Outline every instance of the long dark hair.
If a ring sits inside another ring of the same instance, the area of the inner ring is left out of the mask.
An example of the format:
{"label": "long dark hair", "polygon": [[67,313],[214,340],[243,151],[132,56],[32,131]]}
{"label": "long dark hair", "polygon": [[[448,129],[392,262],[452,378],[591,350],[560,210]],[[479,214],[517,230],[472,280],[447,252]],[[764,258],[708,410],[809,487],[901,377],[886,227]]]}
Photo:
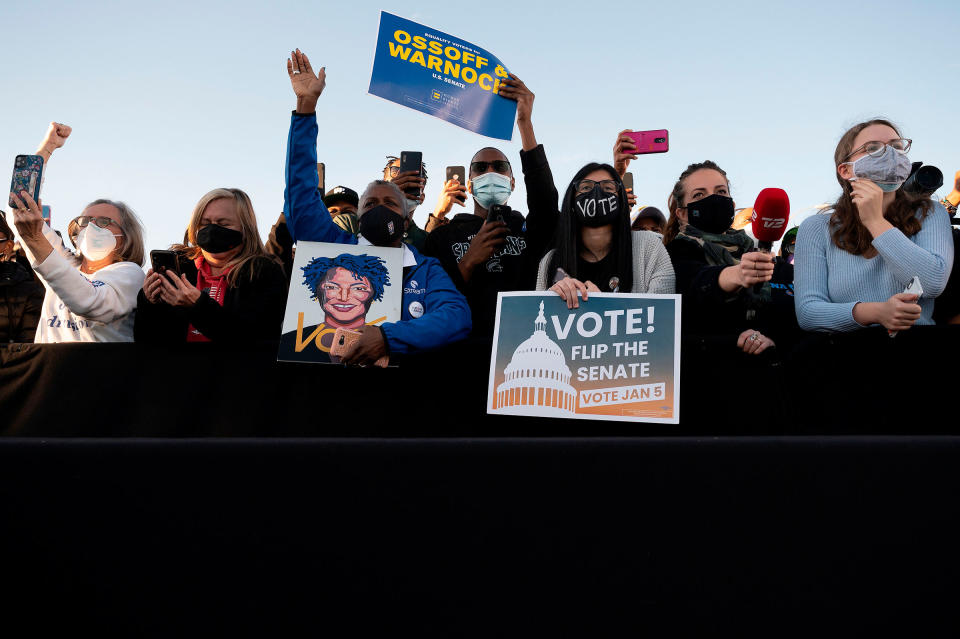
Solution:
{"label": "long dark hair", "polygon": [[618,209],[623,212],[613,225],[611,244],[611,252],[620,281],[619,286],[621,292],[631,292],[633,283],[632,241],[626,191],[620,177],[610,164],[590,163],[579,170],[572,179],[565,193],[562,203],[553,246],[556,250],[551,262],[551,272],[559,266],[570,276],[579,279],[577,271],[577,259],[579,254],[581,225],[574,211],[574,205],[576,194],[576,186],[585,175],[597,170],[605,170],[617,184]]}
{"label": "long dark hair", "polygon": [[[854,255],[866,255],[871,256],[876,253],[872,245],[872,237],[860,220],[857,208],[851,199],[852,187],[849,181],[841,177],[836,170],[839,165],[846,161],[853,150],[853,143],[859,133],[868,126],[876,124],[888,126],[896,132],[898,136],[902,135],[898,127],[887,119],[877,118],[853,126],[842,136],[835,151],[834,160],[834,171],[843,191],[833,206],[834,213],[830,221],[832,243],[839,248]],[[884,214],[884,218],[910,238],[920,231],[923,221],[933,207],[933,203],[929,196],[910,193],[898,189],[894,200]],[[922,209],[918,218],[917,208]]]}

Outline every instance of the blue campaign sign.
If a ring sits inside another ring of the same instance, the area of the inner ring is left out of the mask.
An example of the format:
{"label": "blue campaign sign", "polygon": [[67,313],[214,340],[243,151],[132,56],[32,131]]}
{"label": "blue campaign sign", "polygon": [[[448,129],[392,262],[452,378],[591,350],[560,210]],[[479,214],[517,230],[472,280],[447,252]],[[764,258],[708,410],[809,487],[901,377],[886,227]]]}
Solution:
{"label": "blue campaign sign", "polygon": [[502,80],[508,76],[506,68],[498,59],[485,50],[463,40],[386,12],[382,11],[369,93],[436,117],[471,131],[493,138],[511,140],[516,113],[516,102],[498,95]]}

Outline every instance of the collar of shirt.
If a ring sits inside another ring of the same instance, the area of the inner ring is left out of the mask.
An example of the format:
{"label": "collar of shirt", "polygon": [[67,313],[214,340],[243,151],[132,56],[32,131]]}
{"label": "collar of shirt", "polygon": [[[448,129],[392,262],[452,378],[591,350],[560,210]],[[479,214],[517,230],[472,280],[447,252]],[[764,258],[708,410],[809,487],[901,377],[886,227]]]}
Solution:
{"label": "collar of shirt", "polygon": [[[403,254],[403,261],[402,265],[404,268],[418,265],[417,264],[416,257],[406,244],[402,244]],[[361,235],[359,235],[357,239],[357,244],[360,246],[373,246],[371,242]]]}

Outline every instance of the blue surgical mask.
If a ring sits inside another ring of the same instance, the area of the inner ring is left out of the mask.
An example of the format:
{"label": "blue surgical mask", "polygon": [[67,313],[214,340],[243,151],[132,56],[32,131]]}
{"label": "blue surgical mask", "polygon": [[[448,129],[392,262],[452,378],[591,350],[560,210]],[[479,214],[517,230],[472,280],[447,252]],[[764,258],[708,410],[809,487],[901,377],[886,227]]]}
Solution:
{"label": "blue surgical mask", "polygon": [[906,154],[898,151],[887,144],[882,155],[878,157],[866,155],[853,162],[847,162],[851,167],[854,177],[849,181],[854,181],[858,178],[868,179],[874,182],[885,192],[896,191],[906,180],[910,174],[912,165]]}
{"label": "blue surgical mask", "polygon": [[511,178],[502,174],[493,172],[489,172],[476,177],[471,180],[474,199],[485,209],[489,209],[494,205],[502,205],[506,203],[512,191],[511,186]]}

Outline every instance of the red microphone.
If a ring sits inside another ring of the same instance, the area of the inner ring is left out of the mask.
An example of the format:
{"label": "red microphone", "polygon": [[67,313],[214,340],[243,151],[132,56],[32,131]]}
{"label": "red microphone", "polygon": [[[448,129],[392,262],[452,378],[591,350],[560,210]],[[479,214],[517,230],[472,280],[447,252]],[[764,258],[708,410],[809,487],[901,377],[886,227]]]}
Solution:
{"label": "red microphone", "polygon": [[765,188],[759,194],[755,202],[752,220],[752,234],[757,238],[759,251],[765,253],[771,253],[773,243],[781,239],[786,229],[790,210],[789,199],[786,192],[782,189],[776,188]]}

